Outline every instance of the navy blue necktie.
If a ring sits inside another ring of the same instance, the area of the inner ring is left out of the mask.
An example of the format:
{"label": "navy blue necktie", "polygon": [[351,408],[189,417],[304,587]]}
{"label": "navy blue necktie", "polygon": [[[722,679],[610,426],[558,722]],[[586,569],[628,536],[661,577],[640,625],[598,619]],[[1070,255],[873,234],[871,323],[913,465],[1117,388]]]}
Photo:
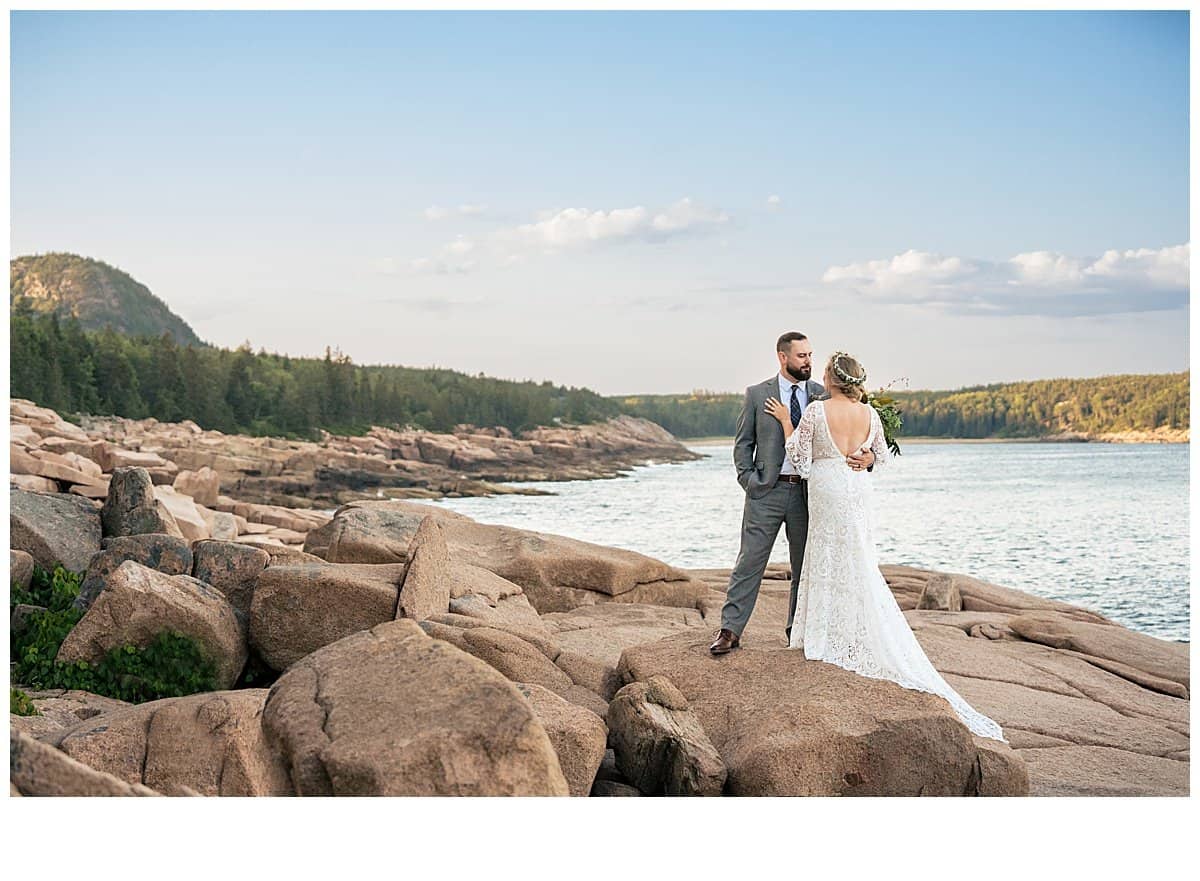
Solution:
{"label": "navy blue necktie", "polygon": [[802,415],[802,411],[801,406],[798,400],[797,393],[798,385],[791,385],[790,408],[790,413],[791,421],[794,427],[799,425]]}

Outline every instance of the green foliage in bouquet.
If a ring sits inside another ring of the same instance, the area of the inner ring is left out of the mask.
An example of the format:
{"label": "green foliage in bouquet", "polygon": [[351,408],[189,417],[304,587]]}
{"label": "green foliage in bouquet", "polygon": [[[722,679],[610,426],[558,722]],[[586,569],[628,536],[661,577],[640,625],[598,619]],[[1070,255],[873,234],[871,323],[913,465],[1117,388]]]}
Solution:
{"label": "green foliage in bouquet", "polygon": [[127,645],[112,648],[98,664],[83,662],[60,663],[56,659],[60,646],[84,613],[74,606],[83,577],[59,566],[51,573],[35,565],[32,582],[28,591],[13,583],[10,598],[10,610],[20,603],[39,608],[22,617],[17,629],[10,632],[10,660],[12,664],[11,680],[36,689],[78,689],[134,703],[217,690],[219,686],[215,665],[205,657],[195,641],[179,633],[163,631],[146,647]]}
{"label": "green foliage in bouquet", "polygon": [[889,451],[894,455],[900,455],[901,451],[897,439],[901,433],[903,424],[902,415],[896,400],[887,394],[890,385],[874,393],[868,393],[867,401],[877,412],[884,430],[885,438]]}

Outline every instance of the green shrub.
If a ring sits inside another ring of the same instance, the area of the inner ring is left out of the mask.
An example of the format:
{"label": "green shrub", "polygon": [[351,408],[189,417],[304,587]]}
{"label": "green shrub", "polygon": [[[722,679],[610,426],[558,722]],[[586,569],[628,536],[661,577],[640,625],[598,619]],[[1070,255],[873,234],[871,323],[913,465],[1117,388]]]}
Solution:
{"label": "green shrub", "polygon": [[70,607],[59,611],[49,610],[34,612],[27,616],[20,631],[10,633],[10,660],[16,663],[11,675],[13,681],[36,688],[59,688],[82,687],[58,684],[60,666],[55,659],[62,643],[83,614],[80,610]]}
{"label": "green shrub", "polygon": [[82,661],[61,664],[56,659],[61,644],[84,613],[72,605],[79,592],[81,577],[58,566],[52,574],[36,566],[30,590],[22,591],[14,584],[10,604],[24,603],[46,607],[27,616],[19,632],[11,633],[12,680],[36,689],[78,689],[135,703],[214,690],[219,687],[215,665],[205,657],[195,641],[177,632],[163,631],[146,647],[127,645],[111,649],[97,665]]}
{"label": "green shrub", "polygon": [[29,696],[24,692],[10,686],[10,713],[21,716],[29,716],[40,715]]}
{"label": "green shrub", "polygon": [[44,607],[52,611],[62,611],[70,608],[79,593],[83,577],[80,573],[71,572],[59,565],[51,573],[35,563],[30,586],[27,590],[13,583],[10,595],[10,610],[19,604],[25,604]]}

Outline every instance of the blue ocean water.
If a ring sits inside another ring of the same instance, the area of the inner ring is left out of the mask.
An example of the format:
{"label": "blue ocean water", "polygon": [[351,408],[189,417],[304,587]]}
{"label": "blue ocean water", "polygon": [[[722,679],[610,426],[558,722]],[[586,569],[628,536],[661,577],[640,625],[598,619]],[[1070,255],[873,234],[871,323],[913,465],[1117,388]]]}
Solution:
{"label": "blue ocean water", "polygon": [[[1166,639],[1190,641],[1188,450],[1186,445],[1007,443],[908,444],[892,464],[873,475],[877,515],[877,541],[881,561],[967,574],[1039,595],[1088,607],[1134,629]],[[734,477],[731,442],[692,446],[703,458],[694,462],[643,466],[623,477],[596,481],[542,482],[525,485],[553,491],[554,495],[444,499],[439,503],[484,522],[511,525],[634,550],[687,568],[731,567],[737,553],[744,496]],[[771,560],[787,562],[787,543],[781,529]]]}

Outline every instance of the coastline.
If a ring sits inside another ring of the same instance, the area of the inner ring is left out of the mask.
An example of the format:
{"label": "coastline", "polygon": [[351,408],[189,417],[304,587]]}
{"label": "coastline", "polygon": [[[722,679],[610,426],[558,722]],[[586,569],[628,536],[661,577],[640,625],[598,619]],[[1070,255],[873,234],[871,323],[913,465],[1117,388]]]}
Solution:
{"label": "coastline", "polygon": [[[1104,435],[1093,437],[1075,436],[1071,437],[1053,436],[1030,438],[955,438],[924,436],[901,437],[901,445],[913,444],[928,445],[953,444],[1030,444],[1053,443],[1090,443],[1162,445],[1189,444],[1191,439],[1187,436],[1177,440],[1159,440],[1148,437],[1143,433],[1139,433],[1134,436],[1120,435]],[[733,443],[734,436],[718,437],[679,438],[680,442],[688,446],[719,446]]]}
{"label": "coastline", "polygon": [[[930,662],[967,701],[1002,727],[1005,743],[974,737],[959,726],[945,701],[789,652],[781,636],[790,598],[787,564],[768,566],[742,651],[715,661],[706,649],[725,602],[729,569],[685,569],[620,548],[494,525],[411,501],[380,501],[349,504],[324,526],[306,531],[302,550],[238,547],[246,542],[200,542],[189,575],[127,559],[113,570],[89,563],[85,569],[105,584],[74,628],[103,647],[147,638],[112,615],[112,602],[132,602],[148,578],[164,597],[195,589],[196,577],[223,560],[227,581],[204,594],[213,609],[177,599],[164,609],[228,668],[221,688],[128,703],[103,693],[15,682],[38,715],[10,715],[11,795],[165,795],[248,796],[334,795],[1119,796],[1190,795],[1190,647],[1135,632],[1084,606],[1043,598],[966,574],[883,563],[879,572]],[[55,541],[54,550],[32,540],[13,552],[28,589],[34,563],[66,554],[87,560],[102,552],[100,511],[93,510],[90,529],[52,529],[50,519],[25,519]],[[645,747],[659,736],[647,717],[685,733],[690,749],[681,760]],[[304,735],[320,746],[309,775],[296,772]],[[511,748],[513,718],[532,734],[523,751]],[[241,679],[250,644],[258,652],[255,684]],[[367,773],[333,774],[347,754]],[[343,727],[326,736],[321,725],[335,711]],[[439,764],[427,761],[429,742],[445,744]],[[231,754],[248,772],[223,774]],[[316,704],[311,682],[332,682]],[[445,768],[478,768],[466,782]],[[261,558],[255,568],[232,564],[249,554]],[[234,625],[235,608],[247,608],[244,625]],[[213,630],[218,607],[230,626]]]}

